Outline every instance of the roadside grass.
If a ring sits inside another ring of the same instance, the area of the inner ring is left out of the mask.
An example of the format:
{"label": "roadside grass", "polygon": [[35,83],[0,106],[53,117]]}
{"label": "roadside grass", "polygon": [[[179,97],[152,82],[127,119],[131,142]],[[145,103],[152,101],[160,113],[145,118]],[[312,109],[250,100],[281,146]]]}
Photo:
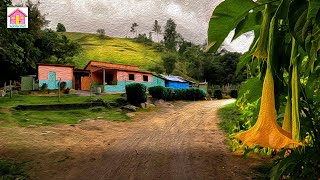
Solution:
{"label": "roadside grass", "polygon": [[0,126],[10,127],[15,126],[21,126],[23,127],[33,125],[39,126],[59,124],[75,124],[87,119],[95,119],[117,121],[129,121],[130,119],[127,115],[120,110],[114,108],[110,109],[103,107],[93,107],[88,109],[60,110],[44,110],[40,111],[30,110],[24,110],[26,111],[12,109],[14,107],[20,105],[24,105],[41,104],[45,105],[47,104],[80,103],[92,100],[93,99],[102,99],[108,102],[114,102],[118,98],[120,98],[120,95],[110,95],[89,97],[70,95],[65,95],[61,96],[61,100],[59,103],[57,97],[49,96],[35,96],[19,95],[15,95],[11,100],[9,97],[1,98],[0,101]]}
{"label": "roadside grass", "polygon": [[234,133],[238,128],[238,124],[241,113],[236,106],[235,102],[231,104],[227,105],[224,107],[218,110],[218,114],[220,118],[221,122],[219,124],[222,129],[227,133],[230,134]]}
{"label": "roadside grass", "polygon": [[22,164],[17,163],[9,160],[1,160],[0,158],[0,179],[3,180],[24,180],[28,179],[28,176],[22,168]]}
{"label": "roadside grass", "polygon": [[[229,135],[230,135],[239,131],[239,124],[240,118],[242,114],[240,110],[236,107],[236,103],[232,103],[225,106],[218,110],[218,115],[220,119],[220,123],[219,124],[222,129]],[[269,179],[268,174],[271,168],[271,162],[267,160],[262,164],[258,165],[254,168],[257,173],[255,177],[252,178],[254,179]],[[228,138],[228,144],[231,151],[235,151],[239,149],[239,145],[238,141],[233,139],[233,140]],[[245,155],[241,156],[244,158],[248,158],[251,156]],[[254,156],[257,157],[261,156],[261,153],[259,156],[258,154]],[[253,153],[252,151],[248,154]]]}
{"label": "roadside grass", "polygon": [[65,32],[67,33],[62,33],[72,40],[78,43],[82,46],[82,51],[79,55],[74,58],[75,63],[78,68],[84,68],[90,60],[94,60],[99,61],[125,64],[132,65],[137,65],[142,69],[147,70],[157,64],[161,62],[161,57],[162,53],[157,51],[150,45],[146,45],[137,42],[131,39],[123,38],[112,38],[108,37],[104,38],[100,38],[97,34],[93,34],[72,32]]}
{"label": "roadside grass", "polygon": [[14,107],[20,105],[28,105],[39,104],[43,105],[54,104],[62,104],[69,103],[67,104],[74,103],[81,103],[89,101],[95,99],[102,99],[106,101],[114,101],[118,98],[120,98],[120,95],[116,94],[112,95],[105,95],[88,97],[88,96],[67,95],[61,95],[60,101],[59,103],[57,95],[53,96],[42,96],[22,95],[14,95],[12,99],[11,98],[7,96],[2,98],[0,98],[0,108],[9,108]]}

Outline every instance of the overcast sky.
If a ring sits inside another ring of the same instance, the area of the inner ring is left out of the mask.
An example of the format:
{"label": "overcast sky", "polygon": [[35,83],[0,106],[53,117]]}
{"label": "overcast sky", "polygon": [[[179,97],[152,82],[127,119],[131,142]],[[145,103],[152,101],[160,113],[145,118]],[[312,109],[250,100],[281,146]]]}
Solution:
{"label": "overcast sky", "polygon": [[[68,32],[86,32],[95,33],[97,29],[101,28],[106,30],[106,35],[120,37],[132,36],[130,29],[132,23],[136,22],[139,26],[137,29],[139,33],[147,33],[151,31],[154,20],[158,20],[163,29],[167,19],[171,18],[177,23],[177,30],[185,39],[201,45],[206,41],[208,24],[210,18],[213,10],[222,0],[141,0],[40,0],[41,4],[40,9],[42,13],[47,14],[46,18],[50,21],[49,27],[55,29],[57,22],[63,23],[66,27]],[[249,45],[253,39],[252,35],[243,36],[231,43],[229,38],[225,43],[225,47],[229,50],[242,52],[247,51]],[[23,0],[16,0],[13,2],[20,2]]]}

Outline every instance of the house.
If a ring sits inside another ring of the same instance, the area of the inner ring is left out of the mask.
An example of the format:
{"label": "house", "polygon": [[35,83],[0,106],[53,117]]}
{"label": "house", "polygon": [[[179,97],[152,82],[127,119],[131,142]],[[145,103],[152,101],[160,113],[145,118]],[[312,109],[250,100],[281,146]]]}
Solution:
{"label": "house", "polygon": [[187,81],[181,77],[177,76],[168,76],[161,74],[160,75],[161,77],[165,79],[165,87],[176,89],[177,89],[189,88],[190,84],[189,86],[189,81]]}
{"label": "house", "polygon": [[90,61],[84,69],[85,70],[90,71],[90,77],[82,77],[82,81],[81,88],[83,90],[90,90],[91,85],[102,88],[102,92],[125,92],[125,85],[132,83],[140,83],[146,85],[147,87],[158,86],[165,86],[165,82],[163,78],[155,76],[150,72],[140,70],[138,66],[127,65],[102,62],[94,61]]}
{"label": "house", "polygon": [[72,83],[74,79],[73,72],[74,66],[65,65],[53,64],[38,64],[38,72],[39,88],[40,88],[45,84],[47,84],[47,88],[50,90],[58,89],[59,88],[58,85],[59,81],[64,82],[66,83],[66,87],[68,88],[72,88],[73,87],[73,83]]}
{"label": "house", "polygon": [[10,17],[10,24],[20,25],[21,24],[26,24],[25,18],[26,20],[27,15],[17,8],[15,11],[14,11],[9,15],[7,16]]}
{"label": "house", "polygon": [[49,90],[54,90],[59,88],[58,85],[59,81],[67,83],[66,84],[66,88],[81,90],[81,85],[83,77],[89,77],[90,73],[90,71],[79,69],[75,69],[75,67],[73,66],[68,65],[50,64],[38,64],[38,72],[39,88],[40,88],[44,85],[42,84],[47,84]]}

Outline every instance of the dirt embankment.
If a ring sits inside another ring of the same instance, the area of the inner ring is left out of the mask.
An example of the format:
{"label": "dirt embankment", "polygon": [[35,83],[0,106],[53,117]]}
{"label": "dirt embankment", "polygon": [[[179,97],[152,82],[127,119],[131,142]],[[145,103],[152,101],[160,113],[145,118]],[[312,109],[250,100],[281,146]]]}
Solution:
{"label": "dirt embankment", "polygon": [[90,121],[75,125],[62,125],[50,127],[26,128],[15,127],[11,128],[0,128],[0,159],[9,158],[26,161],[25,167],[32,179],[73,179],[77,180],[98,179],[216,179],[250,179],[256,175],[252,168],[261,162],[255,159],[242,159],[229,151],[226,142],[226,135],[218,126],[217,110],[230,100],[222,100],[220,101],[206,101],[190,103],[179,103],[173,108],[164,108],[153,112],[143,113],[136,113],[133,122]]}

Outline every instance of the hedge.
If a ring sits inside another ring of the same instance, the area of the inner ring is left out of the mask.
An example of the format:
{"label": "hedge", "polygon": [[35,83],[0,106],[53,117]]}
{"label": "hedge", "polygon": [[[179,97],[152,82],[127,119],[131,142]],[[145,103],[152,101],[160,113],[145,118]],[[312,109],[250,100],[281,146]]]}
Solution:
{"label": "hedge", "polygon": [[147,100],[146,92],[147,88],[145,85],[138,83],[133,83],[125,86],[127,96],[127,100],[130,104],[138,106],[139,105],[142,103],[146,102]]}
{"label": "hedge", "polygon": [[157,99],[161,99],[165,100],[168,93],[166,88],[162,86],[156,86],[148,88],[149,93],[152,97]]}
{"label": "hedge", "polygon": [[223,98],[222,91],[220,90],[215,90],[214,93],[214,98],[221,99]]}
{"label": "hedge", "polygon": [[177,100],[204,100],[206,95],[206,93],[204,90],[196,88],[179,89],[175,89],[167,88],[159,86],[155,86],[157,87],[153,87],[149,88],[149,92],[152,97],[158,99],[163,99],[168,101]]}

